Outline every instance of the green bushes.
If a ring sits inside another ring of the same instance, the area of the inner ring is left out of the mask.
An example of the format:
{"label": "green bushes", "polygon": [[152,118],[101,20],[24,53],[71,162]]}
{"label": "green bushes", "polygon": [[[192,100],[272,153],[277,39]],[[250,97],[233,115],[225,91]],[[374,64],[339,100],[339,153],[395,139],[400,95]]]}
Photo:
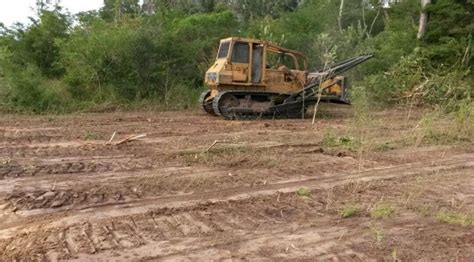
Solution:
{"label": "green bushes", "polygon": [[64,108],[69,107],[70,97],[65,87],[61,81],[49,80],[45,80],[41,75],[39,69],[29,64],[26,68],[19,69],[15,74],[15,78],[7,78],[4,80],[2,88],[4,92],[2,100],[3,104],[3,109],[13,109],[16,111],[32,111],[36,113],[39,113],[47,111],[54,112],[62,112]]}
{"label": "green bushes", "polygon": [[177,12],[137,17],[125,16],[116,22],[107,22],[94,13],[83,15],[78,26],[67,29],[67,19],[59,10],[45,12],[35,24],[26,30],[6,30],[0,38],[0,45],[3,51],[0,60],[2,67],[0,93],[0,98],[7,103],[3,106],[14,110],[40,112],[45,111],[67,111],[80,109],[102,104],[115,104],[122,105],[145,102],[162,104],[156,107],[182,108],[192,106],[190,101],[196,101],[201,89],[204,73],[215,54],[219,39],[232,35],[237,29],[234,16],[230,11],[186,16]]}
{"label": "green bushes", "polygon": [[416,39],[419,1],[404,1],[382,10],[377,0],[363,6],[359,0],[346,0],[342,18],[338,20],[340,2],[324,0],[304,1],[201,1],[197,2],[177,1],[157,5],[158,9],[154,14],[142,14],[136,0],[126,0],[123,12],[116,12],[118,1],[107,1],[103,10],[82,14],[75,18],[65,13],[59,8],[40,10],[40,16],[29,25],[10,28],[0,27],[0,109],[36,112],[56,111],[61,112],[113,105],[126,106],[149,104],[162,108],[179,108],[192,107],[202,87],[204,73],[215,58],[219,39],[231,36],[247,36],[273,41],[286,47],[299,50],[307,54],[311,69],[319,68],[328,63],[363,53],[373,53],[375,58],[356,68],[349,75],[354,86],[364,86],[368,99],[384,105],[401,103],[440,105],[450,111],[463,110],[461,104],[472,104],[473,89],[472,58],[473,5],[463,0],[437,0],[429,7],[430,17],[426,36],[421,42]]}

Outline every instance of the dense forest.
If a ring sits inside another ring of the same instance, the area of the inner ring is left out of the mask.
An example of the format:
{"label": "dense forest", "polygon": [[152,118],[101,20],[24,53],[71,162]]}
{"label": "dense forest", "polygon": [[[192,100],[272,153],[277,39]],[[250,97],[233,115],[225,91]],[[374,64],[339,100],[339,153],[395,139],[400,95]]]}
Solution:
{"label": "dense forest", "polygon": [[415,0],[393,1],[365,0],[166,0],[145,1],[141,5],[138,0],[104,0],[104,7],[100,10],[70,15],[62,9],[60,4],[49,4],[38,1],[37,16],[30,18],[30,22],[9,27],[0,24],[0,110],[12,112],[68,112],[80,110],[100,110],[119,107],[154,106],[165,109],[175,109],[193,107],[199,94],[202,90],[204,73],[215,57],[220,39],[232,36],[240,36],[268,40],[288,48],[299,50],[307,55],[312,70],[327,64],[363,53],[372,53],[376,57],[350,73],[352,86],[363,90],[367,100],[376,105],[395,105],[404,104],[442,107],[446,110],[472,110],[474,90],[472,46],[474,2],[470,0]]}

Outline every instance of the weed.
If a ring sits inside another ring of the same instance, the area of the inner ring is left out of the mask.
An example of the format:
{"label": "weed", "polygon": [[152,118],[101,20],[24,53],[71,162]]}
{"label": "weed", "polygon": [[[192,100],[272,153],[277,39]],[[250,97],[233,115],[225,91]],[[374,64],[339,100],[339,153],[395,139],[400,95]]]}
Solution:
{"label": "weed", "polygon": [[100,136],[96,133],[92,131],[89,130],[85,132],[84,139],[87,140],[97,140],[99,137]]}
{"label": "weed", "polygon": [[371,233],[376,243],[379,244],[384,240],[385,236],[385,235],[382,228],[380,228],[374,225],[371,225],[370,228]]}
{"label": "weed", "polygon": [[339,214],[342,218],[348,218],[356,215],[360,212],[360,208],[358,205],[354,204],[346,204],[340,209]]}
{"label": "weed", "polygon": [[369,147],[370,137],[368,133],[374,124],[373,119],[371,112],[371,105],[369,100],[367,91],[365,87],[355,87],[352,92],[352,102],[354,109],[353,127],[352,127],[355,139],[353,147],[358,155],[359,173],[362,169],[363,155],[364,151],[367,151]]}
{"label": "weed", "polygon": [[296,192],[297,195],[301,197],[309,197],[310,193],[310,191],[306,188],[299,188]]}
{"label": "weed", "polygon": [[392,261],[400,261],[398,258],[398,254],[397,256],[398,252],[397,254],[397,249],[393,249],[391,256],[392,256]]}
{"label": "weed", "polygon": [[374,149],[377,151],[387,151],[394,150],[396,148],[394,144],[392,143],[394,142],[386,142],[376,145]]}
{"label": "weed", "polygon": [[424,116],[419,122],[415,131],[415,146],[419,146],[423,143],[430,144],[449,144],[471,142],[474,135],[474,109],[472,109],[472,102],[460,103],[459,109],[447,115],[443,113],[444,109],[442,108],[438,108]]}
{"label": "weed", "polygon": [[438,212],[436,217],[439,222],[448,224],[453,225],[470,226],[474,226],[474,217],[471,215],[453,211],[442,210]]}
{"label": "weed", "polygon": [[474,137],[474,102],[466,100],[460,102],[458,110],[452,113],[454,115],[454,119],[456,123],[456,131],[458,138],[470,138]]}
{"label": "weed", "polygon": [[323,136],[323,139],[322,144],[327,147],[342,147],[348,149],[352,151],[354,150],[354,138],[349,136],[336,136],[334,130],[330,129],[327,130],[326,130]]}
{"label": "weed", "polygon": [[385,219],[388,218],[394,214],[395,210],[393,206],[389,204],[385,203],[381,204],[377,204],[370,212],[371,217],[377,219],[381,218]]}

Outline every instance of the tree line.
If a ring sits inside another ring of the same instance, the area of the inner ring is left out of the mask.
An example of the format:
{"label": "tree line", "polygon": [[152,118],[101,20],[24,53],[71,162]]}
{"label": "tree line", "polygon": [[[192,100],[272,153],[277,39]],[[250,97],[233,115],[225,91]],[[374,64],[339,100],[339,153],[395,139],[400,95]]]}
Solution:
{"label": "tree line", "polygon": [[18,23],[9,27],[0,24],[0,109],[9,111],[44,112],[60,112],[121,106],[152,105],[169,109],[192,107],[202,88],[203,76],[216,55],[219,39],[231,36],[240,36],[268,40],[289,48],[304,52],[308,57],[311,69],[316,69],[328,63],[363,53],[373,53],[375,58],[350,73],[353,85],[364,86],[371,101],[382,104],[392,103],[445,104],[452,109],[463,103],[471,104],[473,75],[472,42],[474,4],[468,0],[397,1],[387,6],[384,1],[366,0],[149,0],[140,5],[138,0],[104,0],[104,6],[99,10],[74,14],[65,13],[60,4],[49,4],[41,1],[37,8],[38,15],[25,24]]}

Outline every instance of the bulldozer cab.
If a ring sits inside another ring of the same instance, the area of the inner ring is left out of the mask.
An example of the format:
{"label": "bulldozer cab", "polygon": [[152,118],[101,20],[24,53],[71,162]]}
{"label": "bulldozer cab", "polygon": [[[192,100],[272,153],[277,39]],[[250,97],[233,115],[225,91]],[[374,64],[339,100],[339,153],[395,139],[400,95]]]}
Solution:
{"label": "bulldozer cab", "polygon": [[249,86],[270,91],[281,92],[291,92],[303,86],[306,75],[306,59],[301,53],[280,47],[265,41],[241,38],[229,38],[221,40],[215,64],[209,70],[206,75],[206,82],[209,86],[218,85]]}

